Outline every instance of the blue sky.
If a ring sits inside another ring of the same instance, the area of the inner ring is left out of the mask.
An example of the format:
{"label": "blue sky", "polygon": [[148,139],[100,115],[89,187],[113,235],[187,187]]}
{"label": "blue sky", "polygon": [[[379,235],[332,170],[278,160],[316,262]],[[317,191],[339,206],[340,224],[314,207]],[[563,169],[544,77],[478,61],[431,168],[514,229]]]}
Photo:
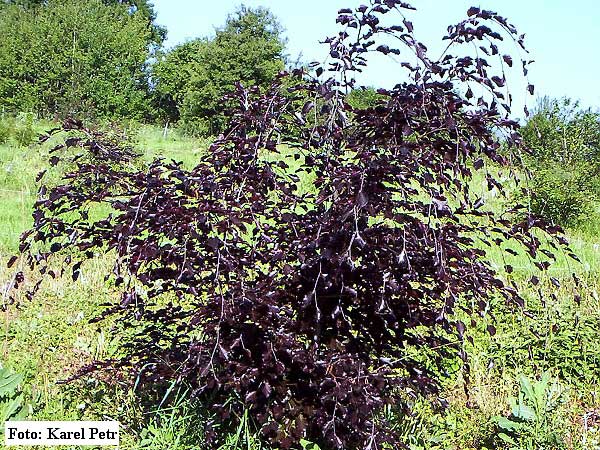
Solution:
{"label": "blue sky", "polygon": [[[536,94],[557,97],[567,96],[581,101],[584,106],[600,110],[600,0],[414,0],[409,2],[419,9],[408,17],[414,24],[417,38],[429,46],[433,57],[441,46],[441,39],[448,25],[464,18],[469,7],[474,6],[495,10],[509,19],[526,37],[526,43],[535,62],[530,69],[530,82],[536,85]],[[292,60],[301,54],[303,61],[322,60],[325,53],[325,47],[317,42],[336,32],[335,18],[339,8],[359,6],[361,0],[244,0],[246,6],[266,6],[275,14],[285,29],[285,36],[288,41],[287,51]],[[242,1],[230,0],[154,0],[159,23],[168,27],[168,47],[196,37],[213,35],[215,28],[221,26],[229,13],[233,12]],[[372,62],[370,69],[359,81],[365,85],[382,86],[393,86],[398,78],[397,65],[379,58]],[[536,100],[526,99],[524,86],[516,84],[510,87],[516,102],[514,110],[519,116],[524,102],[532,107]]]}

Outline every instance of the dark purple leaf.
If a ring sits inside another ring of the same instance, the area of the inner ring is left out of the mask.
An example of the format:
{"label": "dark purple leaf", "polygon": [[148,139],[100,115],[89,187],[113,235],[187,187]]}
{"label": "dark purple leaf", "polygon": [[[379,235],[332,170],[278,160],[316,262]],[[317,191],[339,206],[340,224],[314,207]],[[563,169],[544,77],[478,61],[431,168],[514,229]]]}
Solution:
{"label": "dark purple leaf", "polygon": [[474,16],[480,13],[480,8],[474,7],[470,7],[467,12],[467,15],[470,17]]}
{"label": "dark purple leaf", "polygon": [[9,260],[6,267],[11,268],[17,260],[18,259],[17,256],[12,256]]}

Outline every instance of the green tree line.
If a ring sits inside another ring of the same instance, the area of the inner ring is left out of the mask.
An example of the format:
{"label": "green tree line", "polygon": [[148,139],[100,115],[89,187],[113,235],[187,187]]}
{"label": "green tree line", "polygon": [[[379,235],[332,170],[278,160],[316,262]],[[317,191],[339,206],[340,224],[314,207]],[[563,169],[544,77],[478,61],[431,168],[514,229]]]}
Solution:
{"label": "green tree line", "polygon": [[203,37],[186,42],[168,50],[163,48],[167,30],[157,24],[153,5],[145,0],[0,0],[0,109],[6,113],[32,112],[41,117],[58,118],[72,115],[89,119],[123,119],[180,121],[187,130],[200,134],[217,134],[223,126],[220,99],[232,89],[237,81],[247,84],[266,85],[284,66],[285,45],[280,24],[267,9],[240,7],[212,37]]}

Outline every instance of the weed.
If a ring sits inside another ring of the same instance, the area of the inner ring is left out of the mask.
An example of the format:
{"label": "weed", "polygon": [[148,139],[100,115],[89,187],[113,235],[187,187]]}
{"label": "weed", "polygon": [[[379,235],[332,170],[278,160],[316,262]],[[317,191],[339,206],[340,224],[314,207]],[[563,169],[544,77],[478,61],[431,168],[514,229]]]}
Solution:
{"label": "weed", "polygon": [[0,366],[0,433],[4,433],[4,422],[10,420],[23,420],[28,416],[31,411],[32,406],[26,403],[21,387],[23,380],[23,376],[8,369]]}
{"label": "weed", "polygon": [[509,417],[495,417],[494,421],[498,424],[498,438],[516,448],[531,450],[543,448],[553,448],[562,447],[563,443],[553,427],[552,412],[556,410],[562,399],[562,389],[558,381],[552,378],[550,374],[546,371],[538,381],[533,381],[522,375],[519,380],[520,386],[518,397],[511,397],[509,401],[511,410]]}
{"label": "weed", "polygon": [[36,139],[37,133],[34,127],[34,118],[32,114],[28,113],[23,113],[18,115],[15,123],[14,134],[14,138],[18,145],[22,147],[26,147],[32,144]]}
{"label": "weed", "polygon": [[0,116],[0,145],[7,143],[11,137],[14,127],[14,120],[9,117]]}

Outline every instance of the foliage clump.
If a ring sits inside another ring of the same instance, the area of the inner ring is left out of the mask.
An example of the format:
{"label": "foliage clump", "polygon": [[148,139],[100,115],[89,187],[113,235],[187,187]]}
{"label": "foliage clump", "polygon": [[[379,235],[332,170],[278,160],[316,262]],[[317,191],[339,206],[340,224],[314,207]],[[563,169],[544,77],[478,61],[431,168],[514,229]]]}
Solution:
{"label": "foliage clump", "polygon": [[[216,416],[207,425],[207,435],[218,441],[218,431],[233,429],[247,416],[265,440],[281,448],[297,447],[304,438],[326,448],[396,448],[402,443],[382,412],[412,393],[438,391],[437,367],[449,356],[466,357],[462,344],[470,322],[488,314],[492,300],[503,299],[510,307],[524,304],[515,286],[503,279],[486,256],[485,245],[498,246],[510,241],[547,265],[546,243],[567,245],[554,228],[516,208],[499,215],[486,208],[480,196],[470,190],[469,179],[487,164],[508,162],[499,152],[499,131],[518,146],[518,124],[508,118],[510,107],[501,89],[505,84],[503,67],[493,68],[481,55],[498,54],[503,36],[524,45],[515,28],[496,13],[471,7],[466,20],[448,29],[448,50],[437,60],[429,57],[425,46],[415,39],[412,25],[403,15],[413,7],[398,0],[372,0],[369,6],[341,10],[337,19],[343,30],[326,41],[330,48],[328,63],[280,75],[267,87],[237,85],[226,100],[228,124],[195,168],[186,171],[178,162],[157,160],[141,170],[130,151],[71,120],[63,126],[70,136],[52,151],[51,163],[66,170],[61,183],[41,187],[34,214],[34,228],[22,236],[21,249],[32,269],[53,277],[50,256],[63,253],[75,281],[96,252],[115,254],[115,266],[107,276],[123,293],[101,316],[116,315],[123,343],[121,358],[90,365],[81,374],[103,368],[128,369],[140,387],[169,382],[188,383]],[[364,66],[369,52],[397,55],[409,51],[405,80],[389,90],[378,90],[378,104],[361,109],[348,105],[345,95],[355,87],[354,74]],[[502,190],[502,184],[487,174],[488,188]],[[386,15],[400,18],[395,25],[383,25]],[[474,57],[467,53],[473,44],[481,48]],[[501,64],[513,65],[512,57],[505,55]],[[390,48],[390,35],[402,45]],[[98,208],[110,212],[98,217]]]}
{"label": "foliage clump", "polygon": [[528,449],[541,448],[564,448],[563,443],[556,430],[559,425],[552,420],[552,412],[561,404],[563,392],[558,380],[553,380],[549,372],[544,372],[538,381],[533,381],[522,374],[519,378],[520,387],[518,397],[510,397],[510,414],[508,418],[498,416],[494,418],[498,428],[496,447],[508,444],[515,448],[524,448]]}

